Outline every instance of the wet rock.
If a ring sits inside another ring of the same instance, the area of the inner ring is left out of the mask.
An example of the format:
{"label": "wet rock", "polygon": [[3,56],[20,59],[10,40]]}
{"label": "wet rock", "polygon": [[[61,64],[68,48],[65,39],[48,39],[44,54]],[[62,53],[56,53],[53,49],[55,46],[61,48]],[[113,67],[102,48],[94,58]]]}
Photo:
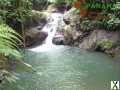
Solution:
{"label": "wet rock", "polygon": [[26,30],[26,43],[27,45],[25,46],[29,47],[33,46],[31,47],[36,46],[42,44],[48,35],[48,34],[49,33],[38,30],[38,28],[33,28],[29,30]]}
{"label": "wet rock", "polygon": [[58,36],[57,38],[54,38],[54,40],[57,40],[62,41],[60,40],[64,39],[64,45],[74,45],[74,41],[75,41],[75,45],[78,45],[76,44],[78,39],[78,37],[79,39],[82,33],[78,30],[80,30],[80,28],[78,28],[78,24],[80,23],[80,16],[73,13],[74,9],[73,7],[72,9],[71,9],[67,12],[65,13],[63,21],[64,21],[64,24],[60,24],[58,27],[57,33],[60,33],[58,34],[63,35],[61,39],[60,36],[58,40]]}
{"label": "wet rock", "polygon": [[73,40],[76,40],[84,34],[80,31],[74,31],[72,35],[73,36]]}
{"label": "wet rock", "polygon": [[83,32],[80,27],[80,25],[81,21],[80,23],[81,20],[79,15],[74,13],[73,10],[74,12],[74,8],[70,9],[64,16],[64,21],[66,24],[67,25],[63,27],[64,34],[65,38],[65,42],[70,42],[66,44],[69,45],[80,47],[79,46],[79,42],[80,44],[85,36],[86,38],[89,34],[89,32]]}
{"label": "wet rock", "polygon": [[59,45],[64,45],[64,36],[59,34],[57,35],[55,35],[52,41],[54,44]]}

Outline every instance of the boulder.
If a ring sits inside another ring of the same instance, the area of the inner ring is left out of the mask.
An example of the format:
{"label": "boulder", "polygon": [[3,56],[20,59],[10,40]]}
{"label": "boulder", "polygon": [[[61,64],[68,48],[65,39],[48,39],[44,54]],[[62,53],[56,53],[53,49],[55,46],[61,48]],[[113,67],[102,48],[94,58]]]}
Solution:
{"label": "boulder", "polygon": [[116,58],[120,59],[120,47],[115,47],[117,48],[113,48],[105,51],[105,53],[106,53]]}
{"label": "boulder", "polygon": [[112,53],[115,54],[113,56],[119,59],[120,59],[120,47],[119,47],[115,49],[114,49]]}
{"label": "boulder", "polygon": [[64,36],[60,34],[56,34],[58,35],[55,35],[52,41],[54,44],[59,45],[64,45]]}
{"label": "boulder", "polygon": [[102,30],[94,30],[89,36],[84,39],[83,38],[83,42],[79,44],[79,47],[83,49],[90,49],[95,50],[97,47],[97,42],[99,42],[103,40],[107,40],[106,41],[108,40],[112,42],[114,46],[116,44],[120,41],[119,37],[120,39],[120,32],[116,31],[112,31]]}
{"label": "boulder", "polygon": [[48,35],[48,34],[49,33],[38,30],[38,28],[33,28],[29,30],[26,30],[26,46],[29,47],[38,45],[42,44],[44,40],[45,40]]}

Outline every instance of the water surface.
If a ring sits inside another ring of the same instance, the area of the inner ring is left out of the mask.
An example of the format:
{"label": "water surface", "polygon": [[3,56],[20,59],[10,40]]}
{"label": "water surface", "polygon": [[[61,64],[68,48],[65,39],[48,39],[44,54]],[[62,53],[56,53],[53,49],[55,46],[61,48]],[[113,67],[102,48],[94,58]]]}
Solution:
{"label": "water surface", "polygon": [[120,82],[120,64],[119,60],[115,60],[108,56],[104,54],[95,52],[89,52],[81,50],[77,48],[62,46],[56,46],[54,49],[46,52],[39,52],[39,53],[27,51],[25,57],[26,55],[25,61],[33,66],[33,67],[37,72],[32,73],[28,72],[19,72],[20,80],[17,81],[17,84],[9,84],[6,88],[5,86],[5,90],[110,90],[110,81],[113,80],[119,80]]}

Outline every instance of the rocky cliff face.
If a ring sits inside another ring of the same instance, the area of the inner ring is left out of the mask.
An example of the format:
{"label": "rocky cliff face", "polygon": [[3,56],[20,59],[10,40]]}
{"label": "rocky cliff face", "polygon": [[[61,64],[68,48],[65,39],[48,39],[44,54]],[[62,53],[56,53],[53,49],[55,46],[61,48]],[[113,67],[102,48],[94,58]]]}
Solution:
{"label": "rocky cliff face", "polygon": [[95,50],[104,52],[116,57],[119,57],[120,59],[120,33],[119,29],[118,31],[109,31],[102,29],[97,29],[89,31],[83,31],[80,27],[81,21],[80,16],[73,13],[73,10],[75,9],[71,9],[71,10],[67,12],[67,13],[64,17],[64,24],[60,25],[59,24],[58,30],[53,40],[53,44],[54,43],[58,45],[66,45],[75,46],[83,49],[90,50]]}
{"label": "rocky cliff face", "polygon": [[120,32],[116,31],[114,32],[113,30],[112,32],[104,30],[98,30],[100,29],[96,30],[93,30],[89,35],[89,36],[84,38],[83,42],[79,44],[80,49],[81,48],[90,49],[97,49],[97,42],[104,41],[111,41],[111,43],[116,44],[120,41],[119,39],[120,37]]}
{"label": "rocky cliff face", "polygon": [[74,45],[74,41],[77,41],[78,39],[78,37],[79,39],[82,33],[79,29],[79,25],[78,24],[80,23],[80,19],[79,15],[74,15],[73,10],[75,9],[72,9],[64,15],[64,23],[59,25],[57,32],[53,40],[53,43],[68,45]]}

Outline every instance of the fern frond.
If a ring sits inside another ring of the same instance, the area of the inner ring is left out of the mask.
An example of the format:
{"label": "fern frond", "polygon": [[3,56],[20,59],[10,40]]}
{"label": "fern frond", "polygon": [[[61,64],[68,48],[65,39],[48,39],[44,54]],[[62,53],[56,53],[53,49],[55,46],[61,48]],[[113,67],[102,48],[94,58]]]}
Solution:
{"label": "fern frond", "polygon": [[17,42],[13,42],[9,40],[7,40],[3,38],[0,39],[0,44],[4,44],[5,46],[5,44],[13,46],[14,48],[18,48],[17,44],[16,46]]}
{"label": "fern frond", "polygon": [[21,57],[21,53],[15,49],[19,48],[18,47],[19,42],[21,44],[22,43],[21,38],[21,36],[11,28],[8,26],[4,24],[1,24],[0,27],[0,53],[1,53],[8,56],[10,55],[14,56],[18,59],[22,58]]}
{"label": "fern frond", "polygon": [[13,29],[8,26],[4,24],[3,24],[1,25],[0,26],[0,36],[1,38],[12,39],[17,40],[17,42],[22,43],[22,42],[23,41],[19,40],[23,38],[17,33],[13,30],[11,30]]}

